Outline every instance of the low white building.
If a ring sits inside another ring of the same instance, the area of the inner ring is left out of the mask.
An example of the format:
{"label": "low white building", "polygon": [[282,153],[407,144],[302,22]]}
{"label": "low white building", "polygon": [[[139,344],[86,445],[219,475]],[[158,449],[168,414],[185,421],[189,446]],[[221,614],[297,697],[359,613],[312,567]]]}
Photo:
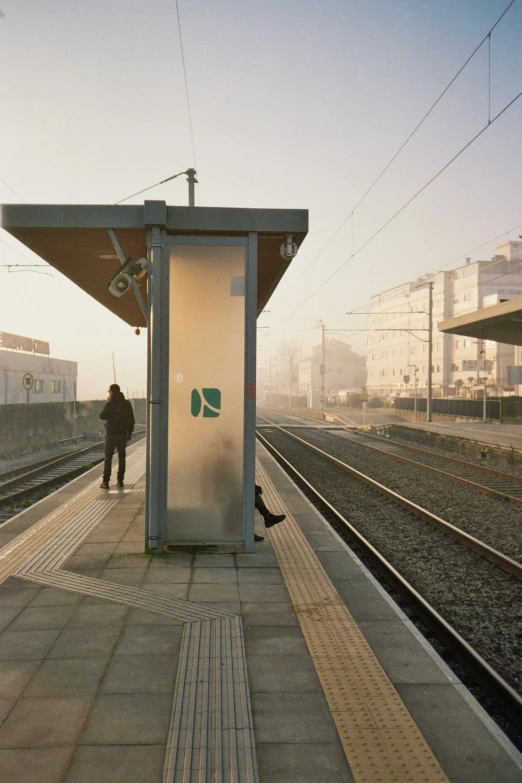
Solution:
{"label": "low white building", "polygon": [[0,404],[17,404],[74,401],[77,397],[77,382],[78,366],[77,362],[53,358],[49,355],[50,351],[48,343],[3,332],[0,332]]}

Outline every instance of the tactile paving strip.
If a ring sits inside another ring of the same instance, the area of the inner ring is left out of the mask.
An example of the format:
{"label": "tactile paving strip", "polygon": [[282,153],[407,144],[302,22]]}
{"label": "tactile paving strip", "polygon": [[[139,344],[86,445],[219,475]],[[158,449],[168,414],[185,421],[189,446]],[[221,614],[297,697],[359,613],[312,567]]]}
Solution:
{"label": "tactile paving strip", "polygon": [[[132,493],[144,492],[139,488],[100,495],[98,478],[72,499],[47,516],[0,551],[0,582],[11,575],[40,584],[118,603],[175,619],[185,624],[164,771],[164,783],[201,783],[205,781],[244,783],[257,783],[258,779],[252,719],[241,618],[217,610],[133,587],[91,578],[62,569],[81,544],[119,502],[136,507]],[[143,449],[130,457],[126,478],[127,483],[138,482],[144,471]]]}
{"label": "tactile paving strip", "polygon": [[257,783],[258,777],[254,752],[254,739],[248,686],[246,678],[246,659],[240,618],[234,617],[227,620],[197,623],[185,626],[169,733],[168,750],[164,772],[164,783],[194,783],[230,781],[236,783]]}
{"label": "tactile paving strip", "polygon": [[307,644],[327,700],[350,767],[356,783],[450,783],[413,720],[296,523],[276,492],[264,468],[256,462],[257,483],[262,485],[267,504],[275,513],[286,513],[287,520],[270,529],[269,534]]}

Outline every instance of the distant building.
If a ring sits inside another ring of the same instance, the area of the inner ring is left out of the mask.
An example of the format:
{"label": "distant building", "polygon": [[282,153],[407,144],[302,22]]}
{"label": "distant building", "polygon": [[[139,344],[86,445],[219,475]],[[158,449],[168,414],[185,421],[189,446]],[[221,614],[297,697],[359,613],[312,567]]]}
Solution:
{"label": "distant building", "polygon": [[7,404],[72,401],[76,399],[78,366],[77,362],[51,358],[49,343],[3,332],[0,332],[0,404]]}
{"label": "distant building", "polygon": [[[351,346],[337,339],[330,339],[325,342],[324,373],[325,401],[337,401],[340,390],[352,389],[359,392],[365,384],[365,358],[352,350]],[[299,393],[308,395],[308,407],[321,408],[321,390],[322,382],[321,365],[323,364],[322,345],[320,344],[312,348],[312,354],[299,362]]]}
{"label": "distant building", "polygon": [[469,369],[477,361],[485,360],[485,369],[490,375],[488,382],[490,393],[502,394],[507,384],[507,366],[521,363],[520,349],[510,345],[440,333],[437,329],[437,322],[522,295],[522,242],[512,240],[497,247],[497,254],[489,261],[466,261],[465,265],[451,271],[423,275],[416,280],[396,287],[371,298],[371,314],[367,320],[368,333],[366,359],[368,392],[376,395],[414,396],[416,385],[419,396],[426,394],[428,371],[428,281],[433,281],[433,397],[461,396],[470,397],[483,382],[477,370]]}

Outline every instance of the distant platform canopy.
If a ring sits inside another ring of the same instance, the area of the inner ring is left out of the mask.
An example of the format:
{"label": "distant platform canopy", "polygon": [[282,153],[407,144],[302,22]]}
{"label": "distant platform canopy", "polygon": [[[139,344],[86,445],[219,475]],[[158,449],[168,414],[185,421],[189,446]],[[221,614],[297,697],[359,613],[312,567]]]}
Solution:
{"label": "distant platform canopy", "polygon": [[[108,232],[109,228],[114,231],[124,256],[136,260],[147,255],[147,226],[158,222],[148,218],[148,211],[155,216],[163,211],[165,228],[168,235],[226,236],[245,236],[254,231],[258,236],[258,264],[257,315],[261,313],[290,263],[280,256],[280,247],[288,234],[293,234],[299,247],[308,232],[308,210],[255,209],[169,206],[159,200],[139,205],[45,205],[7,204],[0,207],[0,226],[91,296],[131,326],[146,326],[146,320],[132,291],[116,299],[107,289],[107,284],[117,272],[121,265]],[[144,300],[148,301],[146,277],[137,282]]]}
{"label": "distant platform canopy", "polygon": [[522,345],[522,297],[517,298],[443,321],[437,325],[440,332],[473,337],[482,340],[489,340],[514,345]]}

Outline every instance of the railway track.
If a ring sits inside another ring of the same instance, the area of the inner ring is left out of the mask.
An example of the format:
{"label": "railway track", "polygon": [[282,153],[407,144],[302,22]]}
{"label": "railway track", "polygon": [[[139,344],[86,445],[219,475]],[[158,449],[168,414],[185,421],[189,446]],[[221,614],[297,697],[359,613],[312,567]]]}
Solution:
{"label": "railway track", "polygon": [[[515,735],[519,742],[522,735],[522,698],[517,691],[496,669],[435,606],[401,573],[401,569],[392,564],[366,536],[340,512],[336,503],[331,502],[316,486],[316,475],[321,473],[310,464],[311,460],[303,457],[302,463],[306,466],[307,478],[269,439],[271,434],[262,435],[258,430],[257,437],[327,518],[366,562],[370,559],[382,576],[397,589],[426,625],[430,627],[440,641],[463,666],[468,674],[495,702],[500,713],[505,716],[515,728]],[[310,445],[290,432],[274,427],[301,448],[310,449]],[[334,459],[336,467],[344,470],[339,461]],[[322,452],[320,459],[332,459]],[[451,591],[451,587],[444,585],[443,592]],[[314,454],[319,454],[321,450],[311,447]],[[369,485],[376,489],[375,482],[371,481]],[[411,512],[419,515],[418,507]],[[520,571],[520,564],[515,564],[516,570]],[[349,474],[355,477],[356,471]]]}
{"label": "railway track", "polygon": [[[100,441],[90,446],[70,451],[58,457],[49,458],[10,470],[0,474],[0,524],[6,521],[23,507],[24,501],[28,501],[36,495],[38,499],[56,486],[71,480],[89,468],[103,461],[104,457],[104,442]],[[145,435],[145,429],[135,431],[135,439],[139,439]]]}
{"label": "railway track", "polygon": [[522,506],[522,477],[506,473],[490,468],[472,463],[453,457],[440,455],[425,449],[403,444],[362,431],[353,430],[346,433],[346,437],[362,446],[391,455],[399,460],[422,467],[426,469],[440,474],[471,487],[477,491],[496,496]]}
{"label": "railway track", "polygon": [[352,476],[367,484],[393,502],[401,506],[414,515],[436,526],[446,534],[457,540],[509,574],[514,576],[522,582],[522,565],[516,561],[461,529],[390,489],[374,479],[305,440],[281,426],[277,425],[272,425],[300,443],[345,470]]}

